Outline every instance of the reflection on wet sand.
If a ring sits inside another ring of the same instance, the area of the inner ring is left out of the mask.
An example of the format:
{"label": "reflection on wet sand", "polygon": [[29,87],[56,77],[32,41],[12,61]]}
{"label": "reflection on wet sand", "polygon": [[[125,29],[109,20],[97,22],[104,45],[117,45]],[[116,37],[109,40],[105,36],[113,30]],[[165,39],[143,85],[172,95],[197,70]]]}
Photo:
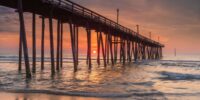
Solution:
{"label": "reflection on wet sand", "polygon": [[99,98],[89,97],[85,97],[69,96],[61,96],[55,95],[39,94],[29,94],[13,93],[5,93],[1,92],[0,94],[1,100],[113,100],[110,98]]}
{"label": "reflection on wet sand", "polygon": [[0,92],[0,96],[2,100],[133,100],[143,98],[144,100],[149,99],[147,100],[151,99],[150,100],[154,99],[167,100],[166,98],[161,96],[162,95],[156,95],[148,94],[152,96],[144,95],[135,95],[134,97],[128,98],[124,97],[114,98],[107,98],[103,97],[105,98],[89,97],[73,96],[53,95],[44,94],[30,93],[10,93]]}

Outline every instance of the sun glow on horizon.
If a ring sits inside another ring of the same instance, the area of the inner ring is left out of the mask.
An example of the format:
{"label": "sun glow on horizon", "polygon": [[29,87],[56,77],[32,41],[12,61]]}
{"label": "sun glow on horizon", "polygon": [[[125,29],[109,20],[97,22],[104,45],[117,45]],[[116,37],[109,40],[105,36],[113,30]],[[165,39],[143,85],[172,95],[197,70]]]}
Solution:
{"label": "sun glow on horizon", "polygon": [[93,54],[96,54],[97,53],[94,49],[93,52]]}

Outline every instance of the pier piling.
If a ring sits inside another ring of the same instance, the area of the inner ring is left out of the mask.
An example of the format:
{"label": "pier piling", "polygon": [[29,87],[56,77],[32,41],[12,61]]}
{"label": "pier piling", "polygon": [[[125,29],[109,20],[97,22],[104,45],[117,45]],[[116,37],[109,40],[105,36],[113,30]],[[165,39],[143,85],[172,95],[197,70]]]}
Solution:
{"label": "pier piling", "polygon": [[[108,36],[109,42],[108,40],[110,48],[111,59],[112,65],[114,65],[113,52],[112,37],[113,36],[109,35]],[[109,52],[109,49],[108,50]]]}
{"label": "pier piling", "polygon": [[72,21],[70,21],[70,30],[71,44],[72,52],[74,67],[74,72],[77,72],[78,68],[78,52],[77,54],[78,50],[78,44],[77,46],[78,42],[77,38],[78,36],[78,28],[74,23],[73,25]]}
{"label": "pier piling", "polygon": [[32,72],[35,73],[36,73],[36,14],[34,13],[32,13]]}
{"label": "pier piling", "polygon": [[25,62],[26,77],[27,78],[31,78],[31,73],[30,69],[29,58],[27,44],[26,34],[25,27],[24,19],[23,10],[22,0],[18,0],[18,8],[19,12],[18,10],[19,15],[20,27],[20,34],[22,41],[23,47],[22,45],[23,49]]}
{"label": "pier piling", "polygon": [[99,32],[95,32],[97,33],[97,64],[100,65],[100,33]]}
{"label": "pier piling", "polygon": [[51,13],[49,19],[49,25],[50,39],[50,47],[51,61],[51,75],[54,76],[55,74],[55,67],[54,54],[54,43],[53,30],[53,25],[52,12]]}
{"label": "pier piling", "polygon": [[104,53],[106,53],[104,48],[104,44],[102,34],[101,30],[99,36],[102,49],[103,60],[104,62],[104,67],[107,67],[106,58],[106,54]]}
{"label": "pier piling", "polygon": [[18,57],[19,55],[18,60],[19,58],[18,65],[18,71],[21,72],[22,68],[22,35],[21,37],[22,28],[20,24],[20,28],[19,41],[19,53]]}
{"label": "pier piling", "polygon": [[60,68],[63,68],[63,22],[61,22],[61,34],[60,43],[61,41],[60,46]]}
{"label": "pier piling", "polygon": [[60,36],[61,31],[60,33],[61,29],[60,26],[61,28],[61,23],[60,19],[58,19],[57,24],[57,55],[56,66],[56,70],[59,71],[60,69],[60,45],[61,47],[60,42],[61,36],[60,38],[61,34]]}
{"label": "pier piling", "polygon": [[86,28],[87,34],[87,43],[88,49],[87,47],[87,52],[88,58],[87,56],[88,60],[89,70],[93,69],[92,68],[91,59],[91,30],[88,26],[88,28]]}
{"label": "pier piling", "polygon": [[41,43],[41,70],[44,70],[44,45],[45,41],[44,43],[45,35],[45,17],[44,16],[40,17],[42,18],[42,30]]}

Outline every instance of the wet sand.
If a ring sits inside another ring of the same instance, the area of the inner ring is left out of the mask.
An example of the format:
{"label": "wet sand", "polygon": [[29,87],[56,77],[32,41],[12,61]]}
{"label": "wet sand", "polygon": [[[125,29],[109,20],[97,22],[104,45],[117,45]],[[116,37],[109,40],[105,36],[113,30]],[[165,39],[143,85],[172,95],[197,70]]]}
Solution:
{"label": "wet sand", "polygon": [[163,98],[152,96],[151,97],[147,96],[142,96],[142,98],[140,97],[124,98],[107,98],[91,97],[74,96],[60,95],[45,94],[41,93],[16,93],[4,92],[0,92],[0,100],[199,100],[199,96],[197,94],[196,96],[192,95],[168,95],[167,98]]}
{"label": "wet sand", "polygon": [[32,93],[12,93],[4,92],[0,92],[0,100],[114,100],[111,98],[104,98],[88,97],[72,96],[55,95],[46,94]]}

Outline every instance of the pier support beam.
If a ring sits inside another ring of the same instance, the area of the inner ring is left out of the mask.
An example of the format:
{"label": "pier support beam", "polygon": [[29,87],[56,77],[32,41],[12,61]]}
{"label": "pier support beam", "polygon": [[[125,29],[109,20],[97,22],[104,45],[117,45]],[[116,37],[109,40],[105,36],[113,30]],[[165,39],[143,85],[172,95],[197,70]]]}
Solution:
{"label": "pier support beam", "polygon": [[20,25],[20,29],[19,40],[19,58],[18,67],[18,71],[21,72],[22,68],[22,38],[21,33],[22,29]]}
{"label": "pier support beam", "polygon": [[76,44],[76,63],[78,66],[79,62],[79,29],[77,25],[76,28],[76,34],[75,36],[76,40],[75,38]]}
{"label": "pier support beam", "polygon": [[126,44],[125,46],[125,40],[121,38],[121,42],[120,53],[120,63],[122,60],[124,65],[126,61],[126,46],[125,48]]}
{"label": "pier support beam", "polygon": [[122,44],[120,39],[119,50],[119,61],[121,64],[121,58],[122,60],[121,55],[121,50]]}
{"label": "pier support beam", "polygon": [[109,49],[108,45],[109,47],[108,42],[108,34],[103,35],[105,36],[105,48],[104,48],[106,60],[107,65],[109,62],[109,51],[108,47]]}
{"label": "pier support beam", "polygon": [[[60,43],[61,41],[60,46],[60,66],[62,69],[63,65],[63,23],[61,21],[61,38]],[[77,53],[77,55],[78,55],[78,54]]]}
{"label": "pier support beam", "polygon": [[163,57],[162,48],[161,46],[160,48],[160,57],[162,58]]}
{"label": "pier support beam", "polygon": [[[112,37],[109,33],[108,38],[108,40],[110,48],[111,59],[112,65],[114,65],[113,52]],[[109,52],[109,49],[108,50]]]}
{"label": "pier support beam", "polygon": [[132,60],[132,41],[129,40],[129,56],[128,54],[129,58],[129,62],[133,61]]}
{"label": "pier support beam", "polygon": [[127,60],[130,64],[131,60],[131,46],[130,48],[131,44],[130,46],[130,40],[127,40]]}
{"label": "pier support beam", "polygon": [[20,34],[22,41],[21,40],[23,47],[24,55],[25,63],[26,77],[27,78],[31,78],[31,74],[29,61],[28,50],[27,45],[26,34],[24,22],[23,9],[22,4],[22,0],[18,0],[18,8],[19,12],[18,10],[19,15],[20,25]]}
{"label": "pier support beam", "polygon": [[34,12],[32,15],[32,72],[35,73],[36,73],[36,15]]}
{"label": "pier support beam", "polygon": [[114,63],[116,64],[117,63],[118,53],[118,37],[116,35],[114,38]]}
{"label": "pier support beam", "polygon": [[60,33],[61,27],[60,29],[61,24],[61,20],[59,19],[58,18],[57,25],[57,55],[56,66],[56,70],[59,71],[60,69],[60,45],[61,47],[60,42],[61,36],[60,38],[61,34],[60,36],[61,31]]}
{"label": "pier support beam", "polygon": [[131,47],[132,50],[131,55],[131,59],[133,61],[135,60],[133,59],[132,58],[134,58],[135,46],[135,44],[133,40],[132,43],[132,49]]}
{"label": "pier support beam", "polygon": [[100,34],[101,33],[97,32],[97,64],[100,65]]}
{"label": "pier support beam", "polygon": [[146,49],[144,48],[146,48],[145,44],[142,44],[142,60],[145,60],[146,58]]}
{"label": "pier support beam", "polygon": [[102,53],[104,62],[104,67],[107,67],[106,58],[106,52],[105,52],[103,38],[101,30],[99,36],[102,49]]}
{"label": "pier support beam", "polygon": [[44,46],[45,32],[45,18],[46,17],[42,16],[42,31],[41,44],[41,70],[44,70]]}
{"label": "pier support beam", "polygon": [[56,65],[57,63],[56,67],[57,71],[61,70],[59,69],[62,68],[63,64],[63,24],[60,19],[58,19],[57,26],[57,60]]}
{"label": "pier support beam", "polygon": [[109,34],[106,34],[105,43],[105,49],[106,55],[105,53],[107,60],[107,65],[109,63],[110,57],[110,51],[109,50],[110,46],[109,48],[110,44],[111,46],[109,38]]}
{"label": "pier support beam", "polygon": [[153,47],[150,47],[150,58],[152,61],[153,57]]}
{"label": "pier support beam", "polygon": [[122,44],[123,46],[122,42],[122,38],[120,38],[120,64],[122,61],[122,48],[123,50]]}
{"label": "pier support beam", "polygon": [[51,60],[51,75],[54,76],[55,74],[55,67],[54,54],[54,43],[53,30],[53,25],[52,12],[51,13],[49,19],[49,25],[50,39],[50,46]]}
{"label": "pier support beam", "polygon": [[146,51],[146,59],[150,60],[149,55],[149,46],[147,44]]}
{"label": "pier support beam", "polygon": [[91,62],[91,31],[88,27],[86,30],[87,32],[87,42],[88,46],[87,51],[87,55],[88,57],[87,56],[88,60],[89,69],[90,71],[92,67]]}
{"label": "pier support beam", "polygon": [[126,40],[124,40],[123,45],[123,63],[125,66],[126,62],[126,50],[127,52],[126,44]]}
{"label": "pier support beam", "polygon": [[135,42],[135,48],[134,57],[134,61],[137,62],[138,58],[138,42]]}
{"label": "pier support beam", "polygon": [[71,40],[72,52],[73,58],[74,68],[74,72],[77,72],[78,68],[78,26],[72,23],[72,21],[70,21],[70,32]]}

